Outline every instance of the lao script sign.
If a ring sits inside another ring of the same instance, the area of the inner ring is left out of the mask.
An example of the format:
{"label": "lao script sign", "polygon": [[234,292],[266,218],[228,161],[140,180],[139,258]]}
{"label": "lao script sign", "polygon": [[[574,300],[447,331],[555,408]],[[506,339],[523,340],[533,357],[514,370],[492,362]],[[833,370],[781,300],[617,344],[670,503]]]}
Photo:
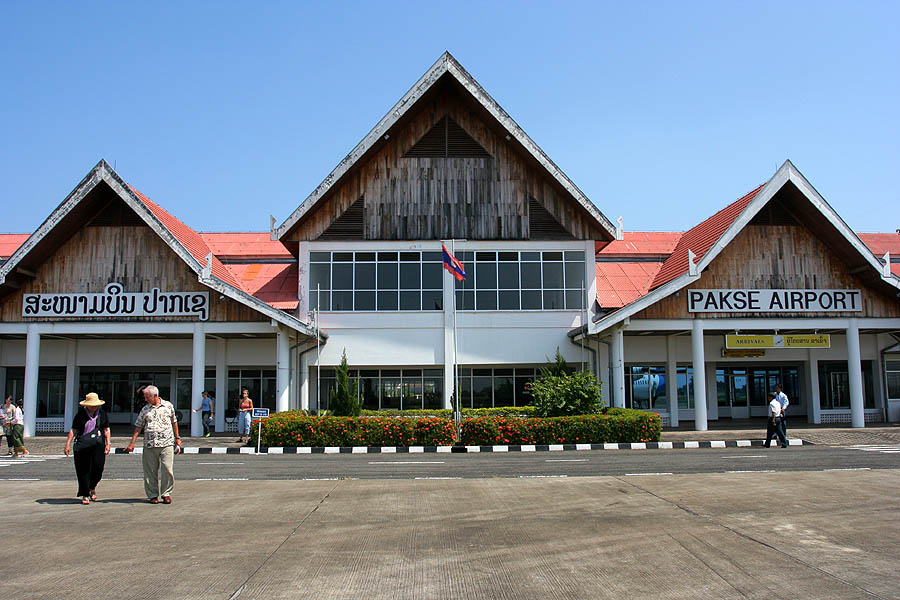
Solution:
{"label": "lao script sign", "polygon": [[118,283],[108,283],[103,293],[65,294],[24,294],[22,317],[78,318],[93,317],[162,317],[185,316],[197,317],[204,322],[209,317],[209,292],[161,292],[158,288],[154,288],[148,293],[125,293],[122,285]]}
{"label": "lao script sign", "polygon": [[795,289],[694,289],[687,292],[688,312],[825,312],[830,311],[853,312],[862,311],[861,290],[842,290],[820,289],[801,290]]}

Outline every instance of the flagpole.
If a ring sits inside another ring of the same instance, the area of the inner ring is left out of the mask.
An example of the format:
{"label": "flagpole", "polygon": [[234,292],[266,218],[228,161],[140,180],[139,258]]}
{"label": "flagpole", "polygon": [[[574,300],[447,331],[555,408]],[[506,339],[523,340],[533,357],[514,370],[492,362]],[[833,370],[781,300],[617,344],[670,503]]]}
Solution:
{"label": "flagpole", "polygon": [[[457,277],[452,277],[453,289],[453,298],[452,302],[454,350],[453,364],[454,372],[454,382],[455,412],[455,418],[457,429],[457,440],[461,434],[461,413],[459,375],[458,350],[457,319],[457,303],[456,299],[457,295],[456,290]],[[455,258],[455,239],[451,239],[451,253]]]}

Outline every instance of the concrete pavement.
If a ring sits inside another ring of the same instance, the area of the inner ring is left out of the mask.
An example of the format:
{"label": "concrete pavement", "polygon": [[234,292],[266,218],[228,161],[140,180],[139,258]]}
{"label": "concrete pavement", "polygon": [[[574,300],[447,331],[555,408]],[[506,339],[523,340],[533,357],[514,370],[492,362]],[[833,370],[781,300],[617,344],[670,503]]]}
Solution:
{"label": "concrete pavement", "polygon": [[447,598],[555,599],[604,598],[898,598],[896,557],[900,555],[900,470],[883,470],[551,479],[480,479],[445,481],[178,481],[172,506],[139,503],[140,481],[109,481],[101,484],[101,502],[87,507],[71,503],[72,482],[1,482],[0,518],[6,525],[0,560],[9,567],[0,580],[1,597],[58,598],[79,595],[87,589],[94,598],[211,598],[227,600],[294,598],[350,599]]}

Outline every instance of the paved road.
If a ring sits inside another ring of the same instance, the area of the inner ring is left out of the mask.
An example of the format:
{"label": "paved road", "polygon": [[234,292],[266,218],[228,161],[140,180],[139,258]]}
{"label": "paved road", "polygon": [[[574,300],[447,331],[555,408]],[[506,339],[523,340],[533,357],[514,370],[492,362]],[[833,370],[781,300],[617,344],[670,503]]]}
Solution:
{"label": "paved road", "polygon": [[[183,455],[176,458],[176,477],[180,480],[244,480],[476,478],[567,477],[680,474],[815,471],[858,469],[900,469],[900,445],[870,446],[856,447],[828,447],[812,446],[764,449],[759,447],[715,449],[569,451],[559,452],[521,452],[482,454],[438,454],[434,453],[337,455]],[[75,480],[71,459],[58,455],[37,455],[29,459],[0,459],[0,479]],[[109,455],[104,477],[108,480],[141,478],[141,458],[136,455]]]}

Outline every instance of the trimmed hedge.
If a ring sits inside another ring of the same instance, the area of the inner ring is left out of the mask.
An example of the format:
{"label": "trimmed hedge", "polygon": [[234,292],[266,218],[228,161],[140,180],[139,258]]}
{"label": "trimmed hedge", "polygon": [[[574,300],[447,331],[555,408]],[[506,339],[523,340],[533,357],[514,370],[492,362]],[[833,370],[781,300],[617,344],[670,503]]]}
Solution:
{"label": "trimmed hedge", "polygon": [[[274,414],[268,419],[263,421],[261,445],[277,447],[282,446],[293,447],[310,446],[314,447],[329,446],[421,446],[452,445],[455,439],[455,425],[451,420],[435,418],[347,417],[309,417],[298,411],[288,411]],[[259,426],[255,420],[251,428],[251,443],[255,445]]]}
{"label": "trimmed hedge", "polygon": [[[308,416],[302,411],[290,411],[274,414],[262,424],[262,445],[275,447],[326,446],[427,446],[452,445],[455,441],[455,425],[451,419],[432,417],[322,417]],[[461,442],[466,445],[493,445],[558,444],[659,441],[661,432],[661,419],[656,413],[635,410],[611,408],[598,414],[568,417],[534,418],[522,418],[501,416],[482,416],[463,420]],[[259,421],[254,421],[251,430],[251,443],[255,445]]]}
{"label": "trimmed hedge", "polygon": [[[462,409],[463,418],[469,417],[494,416],[528,417],[535,415],[535,409],[532,405],[514,407],[510,406],[490,408]],[[429,416],[453,419],[453,411],[449,409],[409,409],[407,410],[362,410],[362,416],[390,417],[414,417]]]}
{"label": "trimmed hedge", "polygon": [[612,409],[603,414],[561,417],[519,419],[499,417],[483,417],[464,420],[462,424],[462,442],[467,445],[511,445],[634,442],[659,441],[661,432],[661,418],[655,413],[625,409]]}

